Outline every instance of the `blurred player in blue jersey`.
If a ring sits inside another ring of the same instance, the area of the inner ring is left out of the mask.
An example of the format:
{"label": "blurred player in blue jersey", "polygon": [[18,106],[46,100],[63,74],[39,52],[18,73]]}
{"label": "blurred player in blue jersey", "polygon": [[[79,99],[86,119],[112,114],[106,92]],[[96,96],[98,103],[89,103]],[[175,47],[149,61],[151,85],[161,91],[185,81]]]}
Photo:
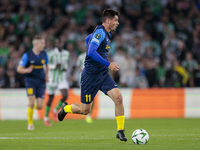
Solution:
{"label": "blurred player in blue jersey", "polygon": [[[37,101],[37,109],[41,109],[43,105],[44,100],[45,88],[45,80],[47,83],[48,79],[48,57],[45,51],[43,51],[45,46],[45,40],[42,36],[36,35],[33,39],[32,44],[33,42],[33,49],[24,54],[23,55],[21,60],[18,65],[17,72],[21,74],[26,74],[25,79],[25,84],[28,97],[29,101],[28,110],[28,130],[34,130],[33,119],[33,110],[35,102],[35,98]],[[44,71],[44,65],[46,66]]]}
{"label": "blurred player in blue jersey", "polygon": [[85,66],[81,75],[81,104],[75,103],[69,106],[67,102],[64,102],[60,111],[58,114],[58,118],[61,122],[67,113],[82,114],[86,115],[90,112],[93,99],[99,90],[100,90],[110,97],[113,101],[115,105],[115,113],[117,124],[117,133],[116,137],[123,141],[127,141],[124,132],[124,124],[125,120],[124,113],[123,98],[118,86],[108,73],[108,69],[115,71],[119,71],[119,66],[114,62],[108,62],[108,54],[110,47],[111,31],[115,31],[119,24],[118,20],[119,12],[115,11],[111,9],[105,9],[102,14],[102,25],[96,27],[93,33],[86,38],[86,40],[88,47],[85,62]]}

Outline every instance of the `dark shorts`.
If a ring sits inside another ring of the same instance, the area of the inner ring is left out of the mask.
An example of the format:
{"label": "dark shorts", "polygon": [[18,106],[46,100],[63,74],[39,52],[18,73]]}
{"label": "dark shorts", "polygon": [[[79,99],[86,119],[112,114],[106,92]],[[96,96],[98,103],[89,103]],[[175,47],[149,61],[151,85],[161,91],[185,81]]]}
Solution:
{"label": "dark shorts", "polygon": [[25,79],[25,83],[27,95],[30,96],[35,95],[37,99],[38,98],[44,98],[45,90],[45,82],[43,81],[37,80]]}
{"label": "dark shorts", "polygon": [[106,94],[108,91],[114,88],[119,88],[115,81],[114,81],[108,73],[109,72],[100,73],[96,75],[93,75],[87,74],[83,72],[81,75],[81,102],[86,104],[90,104],[92,102],[98,91],[99,90],[100,90]]}

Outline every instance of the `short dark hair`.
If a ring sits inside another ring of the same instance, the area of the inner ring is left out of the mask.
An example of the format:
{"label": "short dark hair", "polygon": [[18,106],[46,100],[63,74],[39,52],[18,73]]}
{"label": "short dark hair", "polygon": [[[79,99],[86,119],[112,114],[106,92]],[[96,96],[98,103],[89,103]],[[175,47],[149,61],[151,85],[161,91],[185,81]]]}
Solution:
{"label": "short dark hair", "polygon": [[119,12],[111,9],[105,9],[102,14],[102,22],[105,22],[107,18],[111,19],[114,18],[115,15],[119,16],[121,14]]}
{"label": "short dark hair", "polygon": [[40,35],[35,35],[33,38],[33,40],[38,40],[45,39]]}

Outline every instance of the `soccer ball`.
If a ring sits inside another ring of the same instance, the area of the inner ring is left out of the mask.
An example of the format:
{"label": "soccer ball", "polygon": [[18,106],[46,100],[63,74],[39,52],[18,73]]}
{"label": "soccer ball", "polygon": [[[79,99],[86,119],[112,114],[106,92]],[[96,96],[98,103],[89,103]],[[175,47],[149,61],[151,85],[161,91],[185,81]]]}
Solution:
{"label": "soccer ball", "polygon": [[149,139],[149,135],[146,130],[142,129],[138,129],[134,131],[132,135],[132,142],[133,140],[134,144],[139,145],[145,145],[148,141]]}

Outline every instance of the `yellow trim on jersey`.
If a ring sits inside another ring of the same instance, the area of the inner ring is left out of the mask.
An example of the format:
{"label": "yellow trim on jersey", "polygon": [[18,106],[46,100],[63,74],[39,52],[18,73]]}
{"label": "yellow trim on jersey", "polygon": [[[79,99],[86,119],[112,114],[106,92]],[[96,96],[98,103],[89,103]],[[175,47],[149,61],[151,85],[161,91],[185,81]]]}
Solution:
{"label": "yellow trim on jersey", "polygon": [[32,65],[30,66],[34,69],[42,69],[43,67],[43,65]]}

